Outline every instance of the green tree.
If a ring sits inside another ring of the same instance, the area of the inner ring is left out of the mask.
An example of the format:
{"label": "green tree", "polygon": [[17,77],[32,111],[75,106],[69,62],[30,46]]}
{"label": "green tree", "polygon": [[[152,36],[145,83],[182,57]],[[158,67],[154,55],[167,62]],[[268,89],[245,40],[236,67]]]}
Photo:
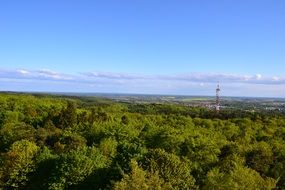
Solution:
{"label": "green tree", "polygon": [[171,189],[171,185],[170,187],[169,185],[164,183],[163,179],[160,178],[157,172],[153,173],[153,172],[144,171],[143,169],[139,167],[137,162],[133,160],[131,162],[131,173],[129,174],[124,174],[123,179],[120,181],[115,183],[113,189],[118,190],[130,190],[128,189],[137,190],[162,190]]}
{"label": "green tree", "polygon": [[259,173],[251,169],[238,165],[233,169],[233,170],[228,173],[222,172],[217,168],[215,168],[208,172],[206,182],[202,189],[233,190],[257,190],[255,189],[267,190],[274,189],[276,186],[277,181],[271,178],[267,178],[267,176],[264,180],[259,174]]}
{"label": "green tree", "polygon": [[5,184],[4,186],[5,188],[20,189],[24,187],[27,183],[29,179],[27,174],[29,174],[35,170],[35,157],[37,154],[39,150],[38,146],[34,143],[26,140],[22,140],[14,143],[13,144],[8,152],[4,154],[3,159],[3,165],[1,168],[2,172],[0,173],[3,173],[2,180]]}
{"label": "green tree", "polygon": [[196,189],[195,180],[193,176],[191,174],[192,163],[188,160],[184,160],[173,154],[168,153],[161,149],[156,149],[149,151],[149,152],[146,157],[146,159],[144,165],[148,170],[154,172],[158,172],[159,176],[172,188],[170,189]]}
{"label": "green tree", "polygon": [[253,150],[249,151],[246,156],[246,162],[249,167],[262,174],[262,175],[266,175],[270,168],[271,164],[272,164],[274,159],[273,154],[271,148],[269,144],[265,142],[259,142],[254,146]]}
{"label": "green tree", "polygon": [[72,128],[77,124],[77,120],[76,105],[74,102],[68,101],[67,103],[67,107],[61,111],[59,118],[59,126],[62,128]]}
{"label": "green tree", "polygon": [[77,185],[84,181],[85,179],[97,170],[106,167],[108,161],[104,156],[97,148],[93,147],[86,147],[80,150],[73,150],[68,153],[61,155],[57,160],[55,164],[54,168],[52,168],[52,175],[50,176],[49,189],[65,189],[71,186]]}

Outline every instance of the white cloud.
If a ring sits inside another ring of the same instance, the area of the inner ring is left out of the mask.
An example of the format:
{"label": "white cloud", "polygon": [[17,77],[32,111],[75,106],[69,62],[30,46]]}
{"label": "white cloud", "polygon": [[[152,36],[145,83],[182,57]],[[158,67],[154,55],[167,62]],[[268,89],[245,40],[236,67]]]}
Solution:
{"label": "white cloud", "polygon": [[30,74],[30,72],[26,70],[20,69],[15,71],[19,72],[21,74],[26,75]]}
{"label": "white cloud", "polygon": [[263,77],[262,76],[261,74],[256,74],[256,79],[259,80]]}
{"label": "white cloud", "polygon": [[231,95],[249,93],[249,88],[256,91],[251,93],[263,91],[267,93],[266,89],[280,89],[271,92],[278,93],[282,93],[279,91],[285,87],[285,77],[279,76],[262,76],[261,74],[245,75],[214,73],[192,73],[168,75],[148,75],[124,73],[104,72],[89,72],[74,74],[61,73],[47,69],[35,70],[20,69],[10,70],[6,70],[0,69],[0,81],[4,86],[8,86],[9,81],[13,81],[13,85],[17,80],[22,87],[25,83],[29,87],[33,84],[41,87],[36,89],[45,89],[45,86],[49,86],[48,90],[52,91],[54,85],[58,85],[58,89],[66,90],[66,88],[70,88],[70,91],[79,91],[85,89],[85,91],[92,90],[108,92],[121,92],[144,93],[163,93],[176,94],[174,93],[185,94],[211,94],[217,83],[220,82],[224,90],[228,89],[230,90],[234,85],[237,90],[241,89],[240,91],[236,91]]}
{"label": "white cloud", "polygon": [[5,70],[1,69],[0,72],[0,78],[19,79],[47,80],[61,81],[80,82],[84,82],[88,83],[101,81],[102,82],[107,81],[115,83],[119,83],[124,84],[127,82],[135,82],[140,81],[144,82],[167,81],[182,81],[201,84],[199,86],[203,86],[207,83],[235,83],[258,84],[268,84],[272,85],[285,84],[285,77],[280,77],[274,76],[270,77],[265,77],[260,74],[252,75],[223,74],[217,73],[193,73],[170,75],[150,75],[132,74],[126,73],[104,72],[89,72],[74,74],[72,75],[58,72],[47,69],[35,70],[27,70],[23,69],[13,70]]}
{"label": "white cloud", "polygon": [[80,73],[83,75],[87,77],[94,78],[98,78],[115,79],[123,79],[127,80],[130,79],[145,79],[150,77],[140,75],[140,74],[121,73],[104,72],[87,72],[85,73]]}
{"label": "white cloud", "polygon": [[43,77],[47,79],[62,80],[72,80],[73,78],[72,76],[65,74],[59,73],[51,70],[45,69],[41,69],[43,70],[36,71],[34,72],[35,76]]}

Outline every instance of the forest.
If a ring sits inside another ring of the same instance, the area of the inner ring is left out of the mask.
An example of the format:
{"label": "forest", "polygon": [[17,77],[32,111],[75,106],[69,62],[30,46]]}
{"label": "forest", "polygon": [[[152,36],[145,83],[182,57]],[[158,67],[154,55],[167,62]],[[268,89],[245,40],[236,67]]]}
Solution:
{"label": "forest", "polygon": [[259,112],[248,112],[240,110],[223,110],[217,113],[209,109],[164,103],[124,103],[102,98],[88,97],[73,97],[65,96],[0,93],[0,189],[57,190],[93,189],[138,190],[192,189],[235,190],[239,189],[250,190],[285,189],[285,115],[281,113]]}

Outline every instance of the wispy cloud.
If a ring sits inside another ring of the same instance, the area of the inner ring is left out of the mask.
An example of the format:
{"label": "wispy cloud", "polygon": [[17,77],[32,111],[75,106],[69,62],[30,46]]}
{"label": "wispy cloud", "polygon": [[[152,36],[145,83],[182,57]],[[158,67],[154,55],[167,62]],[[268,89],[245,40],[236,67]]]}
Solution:
{"label": "wispy cloud", "polygon": [[122,79],[126,80],[141,79],[147,79],[151,78],[151,76],[147,76],[138,74],[122,73],[103,72],[84,72],[86,73],[81,73],[81,75],[88,77],[91,79],[94,78],[98,78],[115,79]]}
{"label": "wispy cloud", "polygon": [[52,80],[61,81],[59,80],[66,81],[70,81],[76,79],[71,75],[65,74],[57,72],[52,71],[47,69],[37,70],[36,71],[23,69],[9,70],[0,69],[0,78],[13,79],[25,79],[44,80]]}
{"label": "wispy cloud", "polygon": [[150,81],[182,81],[201,84],[210,83],[215,83],[219,82],[224,83],[234,83],[257,84],[272,85],[285,84],[285,77],[281,76],[262,76],[261,74],[249,75],[228,74],[212,73],[192,73],[168,75],[149,75],[135,74],[125,73],[103,72],[86,72],[75,74],[67,74],[54,71],[48,69],[34,70],[20,69],[12,70],[8,70],[0,69],[0,78],[13,79],[20,79],[43,80],[59,81],[70,82],[75,82],[90,83],[105,80],[111,82],[116,82],[120,83],[124,82],[141,81],[147,82]]}
{"label": "wispy cloud", "polygon": [[81,73],[90,79],[97,79],[101,78],[115,80],[141,80],[150,81],[154,80],[169,81],[183,81],[197,83],[201,84],[208,83],[215,83],[219,82],[226,83],[236,83],[259,84],[285,84],[285,77],[267,76],[262,76],[261,74],[249,75],[226,74],[212,73],[189,73],[185,74],[165,75],[140,75],[136,74],[118,73],[95,72],[88,73]]}
{"label": "wispy cloud", "polygon": [[36,70],[20,69],[8,70],[0,69],[0,90],[21,90],[50,91],[72,91],[85,92],[89,91],[100,92],[117,92],[140,93],[153,93],[176,94],[193,94],[211,95],[218,81],[223,85],[224,95],[240,95],[281,96],[285,96],[285,77],[281,76],[264,76],[260,74],[245,75],[213,73],[188,73],[168,75],[148,75],[129,73],[99,72],[86,72],[74,74],[70,74],[58,72],[47,69]]}
{"label": "wispy cloud", "polygon": [[285,77],[267,76],[262,76],[261,74],[249,75],[226,74],[210,73],[190,73],[188,74],[184,74],[169,76],[161,76],[162,79],[171,80],[181,80],[193,82],[204,83],[215,83],[219,82],[228,83],[237,83],[256,84],[265,84],[263,85],[270,84],[285,84]]}

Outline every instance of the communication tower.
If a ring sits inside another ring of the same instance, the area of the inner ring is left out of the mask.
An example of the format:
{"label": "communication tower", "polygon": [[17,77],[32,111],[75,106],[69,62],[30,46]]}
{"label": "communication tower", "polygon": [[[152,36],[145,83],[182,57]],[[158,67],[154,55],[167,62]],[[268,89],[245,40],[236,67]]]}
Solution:
{"label": "communication tower", "polygon": [[220,93],[221,89],[219,83],[218,84],[216,90],[216,104],[215,109],[216,107],[216,112],[219,112],[220,110]]}

